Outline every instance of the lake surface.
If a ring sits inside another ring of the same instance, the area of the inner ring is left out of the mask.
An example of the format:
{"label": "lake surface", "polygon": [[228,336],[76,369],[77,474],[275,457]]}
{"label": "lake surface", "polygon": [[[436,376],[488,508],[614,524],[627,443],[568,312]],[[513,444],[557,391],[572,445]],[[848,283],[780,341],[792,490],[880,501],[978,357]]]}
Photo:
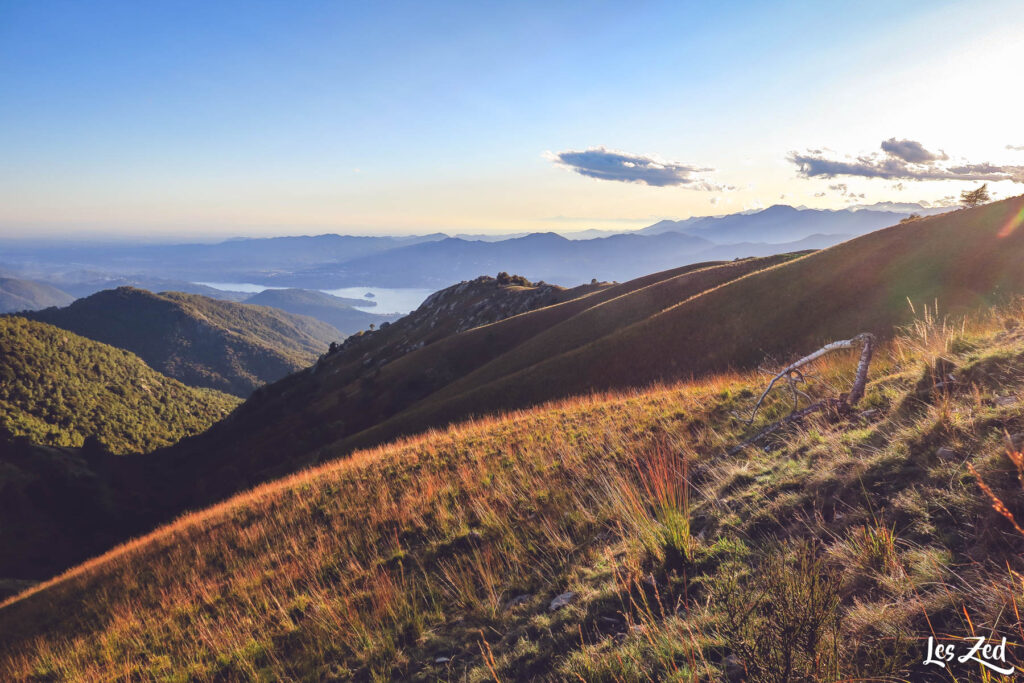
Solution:
{"label": "lake surface", "polygon": [[[408,313],[417,308],[434,290],[422,288],[385,288],[365,286],[318,290],[328,294],[340,297],[367,301],[366,307],[358,306],[370,312],[383,314],[394,313]],[[207,286],[219,290],[251,293],[255,294],[270,289],[284,289],[280,287],[272,287],[251,283],[223,282],[196,282],[192,284]],[[373,294],[373,297],[365,297],[367,293]]]}
{"label": "lake surface", "polygon": [[[369,302],[376,302],[377,305],[367,309],[371,312],[380,313],[408,313],[416,309],[435,290],[420,288],[390,288],[368,287],[348,287],[320,291],[343,298],[364,299]],[[373,298],[364,297],[368,293],[373,293]]]}

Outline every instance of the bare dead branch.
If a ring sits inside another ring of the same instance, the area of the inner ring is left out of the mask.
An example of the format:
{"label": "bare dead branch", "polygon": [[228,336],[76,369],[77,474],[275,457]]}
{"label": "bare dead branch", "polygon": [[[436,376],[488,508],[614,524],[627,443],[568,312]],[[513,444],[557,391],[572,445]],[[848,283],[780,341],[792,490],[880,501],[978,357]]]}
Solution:
{"label": "bare dead branch", "polygon": [[[864,344],[866,349],[870,348],[875,338],[869,333],[863,333],[849,339],[832,342],[812,353],[794,362],[775,375],[758,400],[747,423],[752,424],[756,417],[757,413],[765,399],[778,381],[804,366],[831,352],[853,348],[859,344]],[[870,350],[867,355],[868,362],[870,362]],[[864,358],[862,353],[862,363]]]}
{"label": "bare dead branch", "polygon": [[849,394],[846,399],[847,405],[852,408],[863,398],[866,389],[868,369],[873,353],[873,349],[875,340],[874,336],[869,333],[858,335],[863,341],[863,346],[861,356],[859,360],[854,383]]}
{"label": "bare dead branch", "polygon": [[[738,452],[748,445],[755,443],[786,426],[802,421],[808,415],[830,409],[836,413],[847,414],[863,398],[866,388],[868,372],[875,344],[875,337],[869,333],[863,333],[849,339],[832,342],[791,364],[775,375],[759,398],[747,423],[752,424],[763,402],[777,383],[785,378],[791,390],[794,400],[794,409],[788,416],[765,427],[753,436],[728,451],[730,455]],[[798,411],[798,394],[810,398],[807,394],[797,389],[797,384],[806,380],[800,368],[833,351],[853,348],[859,344],[863,345],[853,384],[849,393],[817,402]]]}

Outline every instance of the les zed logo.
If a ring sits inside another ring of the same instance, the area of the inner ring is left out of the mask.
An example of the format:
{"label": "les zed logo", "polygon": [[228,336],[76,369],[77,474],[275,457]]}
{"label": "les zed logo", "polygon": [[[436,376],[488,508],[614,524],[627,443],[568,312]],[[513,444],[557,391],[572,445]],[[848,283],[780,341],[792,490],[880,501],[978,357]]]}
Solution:
{"label": "les zed logo", "polygon": [[972,661],[1003,675],[1012,675],[1015,671],[1015,667],[1006,665],[1006,638],[1004,637],[999,645],[988,644],[985,637],[964,638],[968,641],[975,641],[973,647],[963,655],[956,657],[956,643],[943,644],[935,642],[934,637],[929,636],[928,641],[928,650],[924,665],[932,664],[945,668],[947,662],[952,662],[955,658],[957,662],[962,663]]}

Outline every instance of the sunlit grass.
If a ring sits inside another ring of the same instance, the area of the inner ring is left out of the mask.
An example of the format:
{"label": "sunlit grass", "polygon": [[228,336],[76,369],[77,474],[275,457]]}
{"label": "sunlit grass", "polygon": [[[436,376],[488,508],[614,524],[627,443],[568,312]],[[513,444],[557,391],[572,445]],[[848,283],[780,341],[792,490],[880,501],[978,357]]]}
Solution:
{"label": "sunlit grass", "polygon": [[[751,431],[744,420],[763,380],[758,374],[726,374],[693,383],[582,397],[438,430],[354,455],[255,489],[126,544],[6,603],[0,611],[0,678],[52,680],[194,680],[468,679],[705,680],[724,673],[742,653],[765,653],[752,679],[769,680],[771,661],[786,662],[785,649],[764,635],[796,628],[810,654],[789,661],[807,675],[908,677],[920,660],[919,639],[933,631],[967,636],[971,630],[1020,636],[1022,537],[993,509],[965,465],[935,454],[944,445],[963,455],[1010,512],[1023,519],[1018,471],[1005,465],[1004,432],[1024,428],[1023,408],[995,398],[1024,390],[1024,340],[1016,309],[966,323],[950,324],[932,316],[879,352],[864,408],[875,412],[847,423],[815,418],[767,443],[730,457],[724,452]],[[812,396],[846,390],[854,361],[852,355],[820,363]],[[740,598],[765,607],[745,621],[715,592],[732,585]],[[940,356],[958,382],[922,393],[921,384]],[[790,396],[778,395],[760,419],[774,419],[790,409]],[[573,592],[566,606],[550,611],[553,597]]]}

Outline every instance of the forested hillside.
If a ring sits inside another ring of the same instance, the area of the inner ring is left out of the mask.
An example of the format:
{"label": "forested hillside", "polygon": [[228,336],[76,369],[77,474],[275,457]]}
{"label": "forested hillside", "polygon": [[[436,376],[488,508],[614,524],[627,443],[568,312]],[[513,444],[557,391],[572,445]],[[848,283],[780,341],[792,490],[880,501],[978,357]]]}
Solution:
{"label": "forested hillside", "polygon": [[134,354],[84,338],[60,328],[14,316],[0,317],[0,429],[8,435],[28,437],[33,442],[55,446],[79,446],[91,436],[114,453],[148,452],[204,430],[227,415],[239,402],[237,398],[216,391],[189,387],[153,370]]}

